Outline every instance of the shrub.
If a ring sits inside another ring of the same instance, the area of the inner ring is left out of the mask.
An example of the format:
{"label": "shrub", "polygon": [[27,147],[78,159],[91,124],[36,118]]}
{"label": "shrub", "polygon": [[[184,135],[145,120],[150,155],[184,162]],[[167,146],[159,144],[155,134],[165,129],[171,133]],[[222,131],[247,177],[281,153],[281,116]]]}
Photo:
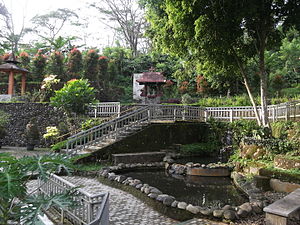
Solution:
{"label": "shrub", "polygon": [[193,99],[190,95],[186,93],[186,95],[185,93],[182,97],[182,104],[189,104],[193,103]]}
{"label": "shrub", "polygon": [[90,87],[88,80],[84,79],[79,79],[81,80],[72,80],[65,84],[63,88],[57,91],[55,91],[55,95],[54,96],[50,98],[51,104],[56,107],[62,108],[64,110],[69,114],[72,113],[83,114],[86,112],[88,105],[95,102],[95,93],[94,88]]}
{"label": "shrub", "polygon": [[183,145],[180,150],[183,154],[192,155],[204,155],[206,156],[211,154],[219,149],[219,147],[217,143],[213,142],[206,142],[204,143],[196,143]]}
{"label": "shrub", "polygon": [[65,148],[66,146],[67,140],[65,140],[60,142],[59,142],[51,146],[51,150],[56,151],[54,152],[60,151],[60,150]]}
{"label": "shrub", "polygon": [[85,120],[87,121],[82,122],[81,126],[82,130],[87,130],[91,128],[101,124],[102,122],[102,120],[97,118],[94,118],[90,119]]}

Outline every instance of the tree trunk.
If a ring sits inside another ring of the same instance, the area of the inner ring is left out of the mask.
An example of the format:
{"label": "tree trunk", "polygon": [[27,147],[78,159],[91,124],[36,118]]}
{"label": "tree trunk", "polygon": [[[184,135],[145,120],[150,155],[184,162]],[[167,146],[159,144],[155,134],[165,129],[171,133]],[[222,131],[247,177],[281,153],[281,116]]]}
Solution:
{"label": "tree trunk", "polygon": [[245,86],[249,97],[253,107],[254,112],[258,125],[261,126],[262,124],[260,116],[258,111],[257,106],[254,100],[254,99],[250,86],[246,73],[242,64],[237,56],[237,55],[234,49],[231,50],[233,50],[235,59],[242,75],[244,83]]}
{"label": "tree trunk", "polygon": [[261,106],[261,115],[262,125],[265,127],[271,128],[270,127],[268,115],[268,111],[267,94],[267,75],[265,69],[265,55],[264,57],[265,49],[265,34],[264,32],[261,36],[261,43],[259,51],[259,64],[260,78]]}

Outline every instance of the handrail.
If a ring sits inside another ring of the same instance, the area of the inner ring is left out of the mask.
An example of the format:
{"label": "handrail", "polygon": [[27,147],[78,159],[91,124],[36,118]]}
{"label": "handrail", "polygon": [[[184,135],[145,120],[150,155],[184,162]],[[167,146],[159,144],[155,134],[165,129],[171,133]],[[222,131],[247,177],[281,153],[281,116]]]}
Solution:
{"label": "handrail", "polygon": [[[67,151],[76,154],[78,150],[83,149],[88,145],[100,142],[106,139],[110,139],[117,140],[124,130],[142,123],[146,124],[155,121],[176,121],[180,120],[185,121],[206,121],[210,118],[213,118],[221,120],[228,120],[231,122],[238,119],[245,119],[252,120],[256,119],[254,111],[252,106],[232,107],[201,107],[182,105],[158,105],[144,105],[137,109],[126,113],[118,117],[87,130],[78,133],[68,138],[67,145]],[[268,116],[271,121],[281,120],[283,119],[287,120],[300,118],[300,101],[287,102],[289,103],[268,106]],[[261,114],[261,108],[258,107],[259,114]]]}
{"label": "handrail", "polygon": [[122,136],[122,132],[126,132],[130,127],[132,127],[143,124],[147,124],[152,121],[159,120],[169,120],[173,121],[180,120],[186,121],[187,120],[193,120],[204,121],[204,109],[199,107],[171,105],[144,105],[139,108],[135,110],[116,118],[84,131],[82,131],[68,138],[67,145],[67,152],[75,154],[80,150],[91,144],[97,143],[102,141],[106,139],[111,139],[115,140]]}
{"label": "handrail", "polygon": [[94,225],[99,224],[108,225],[108,211],[109,201],[108,203],[109,193],[104,192],[97,194],[91,194],[87,192],[81,188],[76,188],[76,186],[70,182],[54,174],[49,174],[49,179],[45,180],[47,181],[38,180],[39,184],[39,191],[47,195],[51,195],[61,193],[66,190],[74,189],[76,193],[72,197],[76,203],[76,207],[66,208],[67,209],[58,208],[61,212],[61,221],[66,218],[75,224]]}

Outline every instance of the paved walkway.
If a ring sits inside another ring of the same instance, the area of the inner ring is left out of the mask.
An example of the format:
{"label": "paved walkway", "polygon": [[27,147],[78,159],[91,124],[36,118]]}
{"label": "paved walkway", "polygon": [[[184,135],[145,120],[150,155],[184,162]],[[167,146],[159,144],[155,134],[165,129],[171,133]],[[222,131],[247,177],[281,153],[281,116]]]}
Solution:
{"label": "paved walkway", "polygon": [[36,150],[30,151],[26,150],[26,147],[14,147],[2,146],[1,150],[0,148],[0,153],[9,153],[17,158],[20,158],[25,156],[29,156],[44,155],[50,153],[50,151],[44,150]]}
{"label": "paved walkway", "polygon": [[[109,200],[110,208],[109,217],[110,225],[173,225],[177,224],[192,225],[220,225],[224,223],[215,222],[202,219],[196,219],[188,221],[181,223],[177,221],[167,217],[159,213],[151,208],[140,200],[128,193],[118,189],[110,187],[99,182],[97,179],[82,177],[74,176],[76,177],[62,177],[71,182],[77,186],[81,186],[83,189],[92,194],[96,194],[100,192],[109,192],[110,194]],[[36,184],[36,181],[31,181],[27,189],[32,190]]]}

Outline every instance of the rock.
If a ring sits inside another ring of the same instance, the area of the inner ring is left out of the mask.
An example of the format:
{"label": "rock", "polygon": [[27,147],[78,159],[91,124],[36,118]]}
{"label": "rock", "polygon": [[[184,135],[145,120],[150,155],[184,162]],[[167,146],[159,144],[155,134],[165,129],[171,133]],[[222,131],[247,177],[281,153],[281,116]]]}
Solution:
{"label": "rock", "polygon": [[263,202],[261,201],[254,201],[253,203],[252,201],[252,206],[255,206],[253,205],[257,206],[262,209],[264,208]]}
{"label": "rock", "polygon": [[223,214],[224,218],[228,220],[232,220],[236,219],[236,215],[235,211],[231,210],[225,210]]}
{"label": "rock", "polygon": [[137,189],[141,189],[143,185],[144,184],[138,184],[134,187]]}
{"label": "rock", "polygon": [[186,207],[186,210],[194,214],[200,213],[199,212],[200,210],[196,207],[190,204]]}
{"label": "rock", "polygon": [[123,163],[119,163],[117,166],[121,168],[122,168],[126,165]]}
{"label": "rock", "polygon": [[155,193],[159,195],[163,193],[162,192],[156,188],[154,187],[150,189],[150,193]]}
{"label": "rock", "polygon": [[153,193],[149,193],[151,194],[148,194],[148,198],[149,197],[153,199],[156,199],[158,196],[158,194]]}
{"label": "rock", "polygon": [[178,202],[177,207],[177,208],[182,209],[186,209],[187,205],[187,203],[183,202]]}
{"label": "rock", "polygon": [[251,213],[252,211],[252,207],[250,203],[248,202],[245,203],[238,207],[241,209],[247,212],[247,213]]}
{"label": "rock", "polygon": [[158,195],[159,196],[155,199],[162,202],[163,202],[165,198],[169,197],[170,196],[166,194],[162,194]]}
{"label": "rock", "polygon": [[213,216],[219,218],[221,218],[223,216],[224,210],[214,210],[213,212]]}
{"label": "rock", "polygon": [[248,214],[248,212],[242,209],[238,209],[237,214],[237,215],[239,218],[243,218],[247,216]]}
{"label": "rock", "polygon": [[226,205],[221,209],[226,210],[232,210],[232,206],[228,205]]}
{"label": "rock", "polygon": [[112,181],[113,180],[118,176],[116,174],[112,172],[113,173],[108,173],[108,179]]}
{"label": "rock", "polygon": [[172,196],[170,196],[166,197],[163,201],[163,204],[167,206],[171,206],[171,205],[175,200],[176,199]]}
{"label": "rock", "polygon": [[262,208],[261,208],[257,205],[256,204],[254,205],[253,203],[252,207],[253,213],[254,211],[257,215],[258,214],[262,213]]}
{"label": "rock", "polygon": [[175,207],[173,208],[177,207],[178,203],[179,202],[175,200],[175,201],[172,202],[171,207]]}
{"label": "rock", "polygon": [[149,194],[150,192],[150,187],[145,187],[144,192],[145,194]]}
{"label": "rock", "polygon": [[120,183],[122,183],[125,179],[126,181],[126,176],[120,175],[116,177],[115,180],[116,181]]}
{"label": "rock", "polygon": [[213,214],[213,210],[209,209],[204,209],[200,210],[200,213],[206,216],[211,216]]}

